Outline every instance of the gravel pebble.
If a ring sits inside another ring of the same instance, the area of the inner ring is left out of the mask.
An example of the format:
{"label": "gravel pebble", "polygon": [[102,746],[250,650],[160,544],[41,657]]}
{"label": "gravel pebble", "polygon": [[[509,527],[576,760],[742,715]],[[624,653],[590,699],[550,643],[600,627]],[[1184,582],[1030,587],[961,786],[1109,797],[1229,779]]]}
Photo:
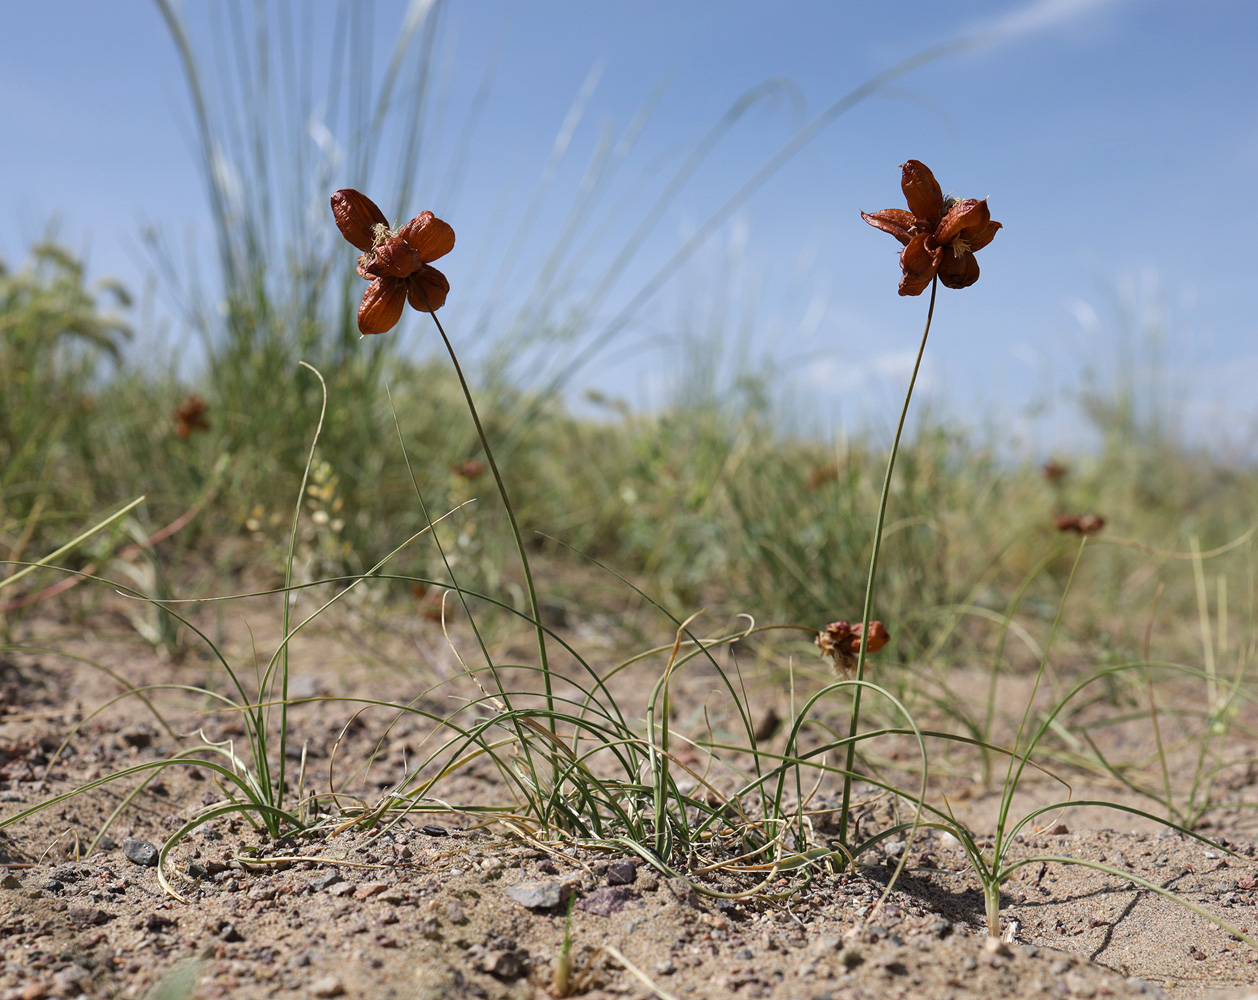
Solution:
{"label": "gravel pebble", "polygon": [[155,912],[145,917],[142,923],[142,927],[147,930],[157,932],[167,931],[177,926],[177,921]]}
{"label": "gravel pebble", "polygon": [[148,867],[155,867],[158,863],[159,851],[153,844],[145,840],[128,837],[123,841],[122,848],[123,855],[129,860],[138,865]]}
{"label": "gravel pebble", "polygon": [[334,871],[309,881],[309,886],[312,892],[318,892],[324,891],[336,884],[343,882],[342,876]]}
{"label": "gravel pebble", "polygon": [[315,980],[310,985],[310,994],[315,997],[322,998],[339,997],[345,993],[345,989],[340,979],[332,975],[328,975]]}
{"label": "gravel pebble", "polygon": [[557,907],[563,903],[570,887],[559,881],[544,881],[542,882],[522,882],[508,889],[507,896],[529,909],[549,909]]}
{"label": "gravel pebble", "polygon": [[638,866],[634,861],[627,859],[615,862],[608,866],[607,878],[608,884],[613,886],[632,885],[636,879]]}
{"label": "gravel pebble", "polygon": [[68,916],[71,922],[77,926],[82,927],[102,925],[112,919],[111,915],[103,910],[95,908],[72,907],[68,912]]}
{"label": "gravel pebble", "polygon": [[54,977],[57,991],[72,996],[84,991],[90,984],[91,972],[76,964],[57,972]]}
{"label": "gravel pebble", "polygon": [[506,981],[518,979],[525,972],[525,964],[518,952],[512,951],[489,951],[482,960],[482,970],[499,979]]}
{"label": "gravel pebble", "polygon": [[629,901],[637,898],[637,893],[633,890],[623,886],[604,886],[596,889],[576,905],[576,909],[602,916],[610,916],[622,910]]}

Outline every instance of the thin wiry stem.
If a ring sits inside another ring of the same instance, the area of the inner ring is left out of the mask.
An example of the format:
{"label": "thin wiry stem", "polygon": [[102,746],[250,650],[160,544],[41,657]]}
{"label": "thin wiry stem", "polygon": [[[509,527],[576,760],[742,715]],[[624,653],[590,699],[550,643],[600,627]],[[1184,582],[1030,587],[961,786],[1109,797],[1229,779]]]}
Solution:
{"label": "thin wiry stem", "polygon": [[495,459],[467,381],[451,342],[435,313],[430,310],[430,314],[444,342],[458,378],[488,464],[494,477],[500,495],[504,504],[523,570],[532,620],[536,631],[540,669],[543,676],[547,713],[554,713],[551,673],[549,669],[545,632],[541,621],[539,603],[524,542],[506,486]]}
{"label": "thin wiry stem", "polygon": [[[257,711],[258,718],[257,729],[262,751],[257,765],[261,779],[268,785],[268,804],[282,809],[285,782],[288,730],[289,639],[292,634],[291,627],[293,566],[295,557],[299,524],[311,469],[316,455],[325,420],[327,407],[327,386],[322,374],[313,366],[305,362],[298,363],[318,377],[322,393],[322,400],[318,422],[311,443],[298,494],[292,521],[286,563],[283,595],[282,626],[285,640],[281,649],[280,674],[281,687],[278,779],[277,788],[270,789],[270,766],[266,759],[266,714],[260,704]],[[269,664],[264,677],[264,683],[259,690],[259,703],[265,697],[262,688],[269,688],[274,684],[273,664]]]}
{"label": "thin wiry stem", "polygon": [[856,674],[857,685],[853,694],[850,712],[848,742],[840,817],[839,842],[846,847],[850,806],[853,769],[855,764],[856,740],[863,688],[862,684],[867,652],[867,641],[871,617],[876,575],[880,555],[884,524],[893,472],[915,384],[923,357],[933,317],[938,283],[937,274],[931,285],[931,295],[926,323],[897,426],[886,470],[875,528],[870,566],[867,579],[862,618],[862,627]]}

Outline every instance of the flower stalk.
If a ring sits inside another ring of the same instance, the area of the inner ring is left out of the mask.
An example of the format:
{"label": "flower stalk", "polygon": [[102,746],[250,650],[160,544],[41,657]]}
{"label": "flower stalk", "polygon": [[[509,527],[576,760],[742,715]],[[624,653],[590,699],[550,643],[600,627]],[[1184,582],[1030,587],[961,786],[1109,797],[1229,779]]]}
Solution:
{"label": "flower stalk", "polygon": [[[901,440],[912,396],[929,335],[935,305],[938,282],[937,278],[931,282],[931,295],[926,322],[889,455],[874,532],[872,554],[867,579],[862,616],[861,635],[869,635],[876,579],[891,482]],[[849,727],[840,816],[839,841],[845,848],[849,846],[847,840],[857,731],[859,721],[866,657],[871,643],[861,642],[856,654],[855,683],[849,718]]]}
{"label": "flower stalk", "polygon": [[[543,680],[548,719],[553,720],[554,706],[551,674],[549,667],[545,631],[541,621],[539,602],[523,537],[505,484],[482,423],[470,388],[451,342],[436,314],[435,309],[428,309],[449,354],[489,467],[504,505],[525,578],[525,588],[530,604],[530,612],[536,633],[540,669]],[[547,724],[553,726],[552,720]]]}
{"label": "flower stalk", "polygon": [[337,190],[330,199],[334,220],[345,239],[362,252],[357,260],[357,274],[371,282],[363,297],[358,313],[358,326],[363,336],[387,332],[399,322],[405,304],[431,315],[451,359],[482,448],[502,500],[522,566],[536,637],[548,716],[554,712],[552,681],[539,603],[524,542],[505,483],[495,459],[471,391],[452,344],[435,312],[446,302],[450,286],[444,274],[430,265],[455,247],[455,233],[450,225],[426,210],[395,230],[389,228],[387,218],[373,201],[354,189]]}
{"label": "flower stalk", "polygon": [[[992,241],[1002,224],[991,219],[986,200],[946,198],[931,170],[919,160],[909,160],[901,165],[901,186],[908,208],[860,214],[867,223],[895,237],[903,246],[899,260],[903,274],[898,290],[901,296],[917,296],[929,286],[931,295],[926,321],[888,459],[875,528],[859,635],[869,637],[875,586],[891,482],[907,416],[930,331],[939,283],[959,290],[977,282],[980,270],[974,255]],[[866,657],[873,642],[861,641],[857,649],[846,758],[840,814],[839,841],[846,849],[856,748]]]}

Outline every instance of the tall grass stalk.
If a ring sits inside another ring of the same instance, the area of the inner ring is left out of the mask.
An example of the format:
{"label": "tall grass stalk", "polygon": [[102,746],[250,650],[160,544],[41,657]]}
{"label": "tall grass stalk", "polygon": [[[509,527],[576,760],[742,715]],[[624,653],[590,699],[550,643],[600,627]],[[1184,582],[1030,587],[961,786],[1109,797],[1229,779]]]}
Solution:
{"label": "tall grass stalk", "polygon": [[[643,305],[654,298],[686,261],[759,189],[837,119],[893,82],[928,64],[995,40],[992,33],[975,33],[926,48],[866,80],[831,104],[783,144],[749,179],[739,186],[651,276],[614,316],[575,351],[565,351],[527,413],[525,423],[538,412],[538,403],[555,397],[612,342],[628,329]],[[600,294],[608,290],[628,259],[635,255],[645,235],[659,218],[659,210],[667,204],[724,132],[764,93],[760,87],[744,94],[700,142],[622,250],[599,284]],[[593,314],[589,306],[582,311],[587,319]]]}
{"label": "tall grass stalk", "polygon": [[[319,381],[322,399],[319,415],[304,468],[292,518],[285,570],[282,627],[285,640],[281,647],[281,657],[278,665],[280,682],[280,717],[279,736],[280,746],[278,780],[275,796],[276,805],[282,809],[285,786],[286,753],[288,726],[288,713],[289,645],[287,641],[290,631],[293,602],[289,596],[293,582],[293,567],[296,554],[298,531],[311,470],[314,463],[327,409],[327,386],[322,374],[313,366],[303,361],[301,366],[312,372]],[[260,685],[261,691],[269,688],[265,674]]]}

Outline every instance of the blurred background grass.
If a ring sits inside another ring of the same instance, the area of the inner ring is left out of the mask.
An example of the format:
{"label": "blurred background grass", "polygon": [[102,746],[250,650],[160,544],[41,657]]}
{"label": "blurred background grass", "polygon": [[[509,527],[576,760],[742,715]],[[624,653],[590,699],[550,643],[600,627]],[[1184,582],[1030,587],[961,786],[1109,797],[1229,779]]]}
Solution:
{"label": "blurred background grass", "polygon": [[[563,563],[586,553],[643,585],[677,614],[705,605],[812,625],[858,614],[885,456],[878,433],[827,442],[791,432],[769,376],[749,371],[712,393],[687,393],[654,413],[632,413],[609,406],[603,418],[573,414],[558,396],[540,398],[484,381],[481,395],[491,438],[511,444],[501,459],[522,522],[539,549]],[[218,483],[210,503],[163,547],[169,558],[213,561],[222,539],[247,537],[266,544],[249,550],[280,565],[290,512],[318,413],[317,381],[296,369],[279,336],[254,354],[233,338],[214,338],[211,362],[191,381],[119,358],[129,332],[121,289],[86,287],[80,263],[54,243],[43,243],[23,265],[0,274],[0,553],[15,560],[48,550],[91,517],[147,492],[140,520],[149,533],[178,518]],[[1087,410],[1106,433],[1099,451],[1059,457],[1059,470],[1002,455],[997,430],[959,431],[928,414],[920,419],[896,477],[878,615],[924,650],[958,607],[976,604],[1002,613],[1026,573],[1046,554],[1060,553],[1030,594],[1052,605],[1077,541],[1053,527],[1057,513],[1096,513],[1108,518],[1103,538],[1133,539],[1139,546],[1097,544],[1075,584],[1075,609],[1118,641],[1136,645],[1147,622],[1126,616],[1149,604],[1169,551],[1211,550],[1245,534],[1252,522],[1255,472],[1180,446],[1172,433],[1128,417],[1124,386],[1094,387]],[[311,574],[357,572],[424,523],[403,458],[393,411],[429,510],[436,515],[476,496],[452,521],[456,563],[469,584],[497,588],[509,559],[504,521],[448,365],[399,357],[387,336],[342,357],[339,343],[306,343],[301,350],[329,379],[328,414],[306,503]],[[209,428],[180,438],[175,412],[191,391],[206,400]],[[1181,617],[1195,606],[1190,579],[1162,599],[1162,614]],[[402,557],[403,570],[440,577],[436,554],[422,546]],[[1243,568],[1253,551],[1245,545],[1230,556]],[[287,330],[282,311],[270,321]],[[240,335],[268,339],[252,327]]]}
{"label": "blurred background grass", "polygon": [[[157,531],[203,501],[195,519],[161,546],[172,564],[215,565],[228,539],[247,539],[249,556],[281,566],[289,517],[322,400],[318,382],[296,366],[306,360],[325,375],[330,393],[300,551],[308,578],[358,572],[425,523],[403,456],[405,447],[431,515],[478,498],[444,526],[463,584],[495,591],[515,585],[504,520],[448,364],[417,357],[392,335],[359,340],[354,316],[363,286],[325,204],[334,186],[358,186],[408,218],[458,178],[429,176],[421,154],[424,131],[445,126],[428,71],[437,19],[417,17],[402,24],[391,61],[373,70],[368,49],[345,32],[341,75],[322,96],[300,83],[292,34],[245,31],[200,49],[178,8],[159,0],[192,95],[201,172],[216,224],[212,281],[155,235],[148,243],[164,295],[180,304],[183,330],[164,357],[126,351],[136,320],[125,289],[88,282],[82,264],[50,235],[0,274],[0,556],[14,561],[46,551],[92,517],[145,492],[138,533]],[[615,400],[571,398],[566,364],[578,350],[605,350],[625,321],[624,312],[605,322],[604,282],[576,301],[565,265],[594,244],[617,146],[608,144],[591,160],[553,253],[532,271],[533,291],[516,307],[487,296],[474,329],[451,332],[474,359],[475,387],[523,526],[563,591],[563,568],[587,554],[636,582],[679,616],[703,606],[814,626],[859,615],[885,452],[878,426],[837,439],[798,430],[811,424],[779,386],[772,364],[740,350],[747,322],[732,287],[711,291],[718,305],[697,317],[664,406],[637,413]],[[1102,537],[1140,543],[1097,545],[1074,583],[1075,635],[1127,656],[1141,649],[1153,604],[1165,628],[1198,615],[1199,593],[1191,573],[1162,574],[1171,552],[1208,551],[1244,535],[1252,526],[1255,470],[1187,447],[1176,429],[1174,401],[1157,397],[1157,335],[1135,324],[1120,358],[1099,360],[1076,400],[1102,442],[1094,451],[1060,455],[1060,476],[1005,448],[1001,425],[961,427],[928,409],[917,418],[895,480],[876,615],[889,624],[904,659],[924,654],[986,612],[1002,615],[1031,575],[1018,612],[1046,621],[1052,616],[1078,540],[1053,528],[1056,514],[1100,514],[1109,521]],[[1253,548],[1243,544],[1210,569],[1248,581],[1232,598],[1251,621]],[[317,103],[347,143],[338,162],[303,127]],[[398,571],[440,579],[445,571],[432,545],[421,543],[400,557]],[[208,427],[180,437],[175,411],[192,393],[205,401]],[[657,202],[665,205],[696,159],[710,154],[706,138],[672,177],[657,178]],[[599,246],[611,276],[641,245],[637,230],[620,246]],[[526,231],[551,177],[542,175],[519,224]],[[397,161],[375,162],[387,130]],[[5,620],[18,622],[31,608],[11,606]]]}

